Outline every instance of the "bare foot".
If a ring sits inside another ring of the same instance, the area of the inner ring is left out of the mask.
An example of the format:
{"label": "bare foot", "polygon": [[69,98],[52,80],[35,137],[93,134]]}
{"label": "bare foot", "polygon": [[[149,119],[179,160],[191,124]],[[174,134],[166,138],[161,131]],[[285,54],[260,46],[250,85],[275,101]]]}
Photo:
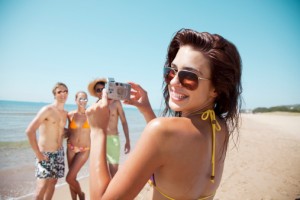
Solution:
{"label": "bare foot", "polygon": [[85,193],[83,191],[80,196],[79,194],[79,199],[81,200],[85,200]]}

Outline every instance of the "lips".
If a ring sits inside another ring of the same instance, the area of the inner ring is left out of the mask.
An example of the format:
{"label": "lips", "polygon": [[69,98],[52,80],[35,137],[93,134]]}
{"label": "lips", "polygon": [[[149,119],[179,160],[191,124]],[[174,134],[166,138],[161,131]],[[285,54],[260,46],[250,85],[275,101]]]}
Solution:
{"label": "lips", "polygon": [[178,100],[179,101],[187,98],[188,96],[181,93],[176,92],[174,91],[170,91],[170,97],[174,100]]}

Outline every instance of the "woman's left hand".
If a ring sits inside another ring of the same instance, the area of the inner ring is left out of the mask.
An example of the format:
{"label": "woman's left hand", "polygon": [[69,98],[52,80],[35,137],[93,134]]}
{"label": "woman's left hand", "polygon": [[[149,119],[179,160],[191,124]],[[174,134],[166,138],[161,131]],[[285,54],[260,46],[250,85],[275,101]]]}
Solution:
{"label": "woman's left hand", "polygon": [[109,111],[107,95],[106,89],[103,89],[102,95],[102,99],[100,100],[96,103],[88,108],[86,111],[87,118],[90,126],[91,130],[100,129],[104,130],[105,133],[106,131],[109,120]]}

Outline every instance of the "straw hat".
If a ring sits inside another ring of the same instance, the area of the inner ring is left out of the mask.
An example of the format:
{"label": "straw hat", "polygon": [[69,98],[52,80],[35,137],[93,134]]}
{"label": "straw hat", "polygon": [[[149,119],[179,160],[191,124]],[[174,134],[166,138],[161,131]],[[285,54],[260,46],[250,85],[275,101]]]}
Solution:
{"label": "straw hat", "polygon": [[94,88],[96,84],[96,83],[101,82],[107,83],[107,79],[105,78],[98,78],[90,82],[88,86],[88,90],[91,96],[97,97],[96,93],[94,89]]}

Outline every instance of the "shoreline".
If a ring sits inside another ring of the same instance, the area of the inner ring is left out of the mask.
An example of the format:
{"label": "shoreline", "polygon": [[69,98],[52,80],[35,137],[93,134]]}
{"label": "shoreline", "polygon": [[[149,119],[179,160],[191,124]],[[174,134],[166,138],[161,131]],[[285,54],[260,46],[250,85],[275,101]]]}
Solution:
{"label": "shoreline", "polygon": [[[232,200],[241,199],[254,200],[258,199],[269,200],[286,200],[295,199],[300,197],[300,158],[300,115],[284,113],[261,113],[259,114],[242,114],[242,118],[240,132],[236,148],[232,139],[230,139],[226,157],[224,171],[221,183],[213,200]],[[24,181],[20,184],[35,184],[34,171],[34,163],[30,161],[30,165],[22,166],[17,166],[18,170],[10,168],[4,170],[0,170],[0,177],[4,185],[10,184],[12,188],[21,189],[11,184],[19,181]],[[69,199],[69,189],[67,183],[60,183],[56,188],[53,198],[54,200]],[[89,186],[88,175],[80,178],[80,183],[86,195],[87,199],[89,198]],[[145,186],[135,200],[143,200],[148,199],[151,192],[151,188]],[[7,197],[10,198],[23,200],[32,199],[33,194],[27,191],[27,194],[17,197]],[[8,196],[3,196],[4,199]]]}

